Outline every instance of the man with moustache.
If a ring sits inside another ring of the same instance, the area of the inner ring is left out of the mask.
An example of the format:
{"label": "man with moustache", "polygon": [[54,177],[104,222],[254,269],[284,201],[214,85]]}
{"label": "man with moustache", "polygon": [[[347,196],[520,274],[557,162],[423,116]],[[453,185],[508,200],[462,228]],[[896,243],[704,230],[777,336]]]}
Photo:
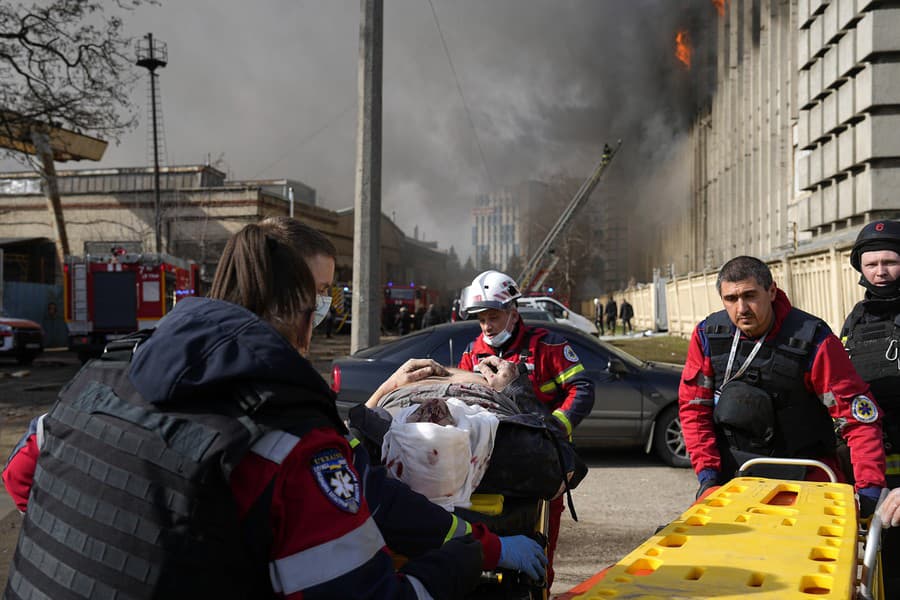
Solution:
{"label": "man with moustache", "polygon": [[[885,483],[880,410],[869,392],[869,386],[858,375],[838,339],[821,319],[793,307],[784,292],[777,288],[767,265],[754,257],[741,256],[728,261],[719,272],[716,285],[725,308],[701,321],[693,332],[679,390],[679,410],[684,437],[700,485],[697,496],[733,477],[743,461],[760,456],[817,459],[827,464],[846,480],[836,456],[836,432],[850,448],[852,468],[862,513],[871,512]],[[753,475],[789,479],[823,480],[823,471],[801,467],[764,467],[750,469]]]}

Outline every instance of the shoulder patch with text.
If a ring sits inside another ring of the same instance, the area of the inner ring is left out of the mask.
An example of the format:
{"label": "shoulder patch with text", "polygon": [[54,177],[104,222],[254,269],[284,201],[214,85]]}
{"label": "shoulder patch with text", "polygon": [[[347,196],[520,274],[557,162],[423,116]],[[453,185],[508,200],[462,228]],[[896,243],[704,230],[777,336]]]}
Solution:
{"label": "shoulder patch with text", "polygon": [[321,451],[312,457],[311,464],[313,474],[320,489],[333,504],[342,510],[356,515],[360,507],[360,486],[356,475],[350,467],[343,455],[336,449],[331,448]]}

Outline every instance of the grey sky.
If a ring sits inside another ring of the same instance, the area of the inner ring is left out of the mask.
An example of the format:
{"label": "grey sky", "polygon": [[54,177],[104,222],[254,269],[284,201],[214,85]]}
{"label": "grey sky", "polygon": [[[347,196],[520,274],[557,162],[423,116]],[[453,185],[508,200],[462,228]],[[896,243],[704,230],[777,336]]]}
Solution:
{"label": "grey sky", "polygon": [[[611,177],[650,177],[649,161],[666,154],[689,118],[702,88],[695,74],[687,74],[674,62],[674,32],[686,26],[702,32],[716,14],[709,0],[432,0],[488,164],[484,167],[427,0],[386,0],[385,7],[383,208],[411,236],[415,225],[425,237],[456,248],[464,258],[471,252],[470,209],[475,196],[494,187],[563,170],[582,178],[598,159],[603,143],[625,138],[623,154]],[[168,44],[169,64],[160,74],[168,164],[190,164],[223,157],[222,168],[235,178],[295,177],[318,189],[321,205],[335,209],[352,205],[354,182],[359,2],[354,0],[163,0],[161,5],[144,7],[128,17],[127,30],[137,36],[149,31]],[[134,98],[142,111],[138,128],[109,149],[101,166],[149,165],[145,84],[143,80],[135,87]]]}

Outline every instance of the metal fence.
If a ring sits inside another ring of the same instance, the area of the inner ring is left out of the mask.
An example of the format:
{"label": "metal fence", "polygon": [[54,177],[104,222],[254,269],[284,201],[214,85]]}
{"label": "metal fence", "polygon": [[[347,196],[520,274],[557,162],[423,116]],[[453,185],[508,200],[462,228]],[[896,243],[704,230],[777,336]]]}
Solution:
{"label": "metal fence", "polygon": [[[794,306],[822,318],[838,334],[845,318],[856,303],[863,298],[864,289],[858,285],[859,275],[849,264],[850,248],[840,250],[833,248],[822,251],[768,262],[777,286],[784,290]],[[697,323],[711,313],[722,309],[722,304],[715,287],[717,271],[681,275],[667,281],[663,279],[651,284],[643,284],[613,293],[619,304],[622,298],[628,298],[635,310],[634,326],[636,330],[666,330],[673,335],[690,336]],[[665,290],[664,319],[660,311],[660,301],[654,300],[663,285]]]}

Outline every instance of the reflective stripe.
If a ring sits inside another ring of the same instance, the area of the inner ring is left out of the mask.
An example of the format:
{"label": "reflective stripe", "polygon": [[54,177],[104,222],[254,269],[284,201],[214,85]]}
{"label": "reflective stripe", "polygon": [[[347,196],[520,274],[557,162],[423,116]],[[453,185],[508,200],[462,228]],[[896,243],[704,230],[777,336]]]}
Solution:
{"label": "reflective stripe", "polygon": [[361,443],[359,439],[355,437],[350,434],[349,434],[344,437],[346,438],[351,448],[351,449],[355,448]]}
{"label": "reflective stripe", "polygon": [[539,390],[544,393],[548,393],[553,391],[557,386],[554,380],[551,380],[539,386]]}
{"label": "reflective stripe", "polygon": [[269,563],[270,578],[275,592],[286,596],[338,578],[364,565],[374,557],[386,545],[374,520],[370,517],[362,525],[340,537],[289,556],[278,559]]}
{"label": "reflective stripe", "polygon": [[708,389],[714,389],[715,382],[713,377],[708,376],[704,374],[700,373],[697,377],[697,386]]}
{"label": "reflective stripe", "polygon": [[699,398],[695,398],[690,400],[688,404],[695,405],[710,406],[714,406],[714,399]]}
{"label": "reflective stripe", "polygon": [[584,370],[584,366],[580,363],[570,368],[556,376],[555,381],[562,386],[565,382]]}
{"label": "reflective stripe", "polygon": [[444,543],[455,538],[464,536],[471,533],[471,526],[467,521],[460,519],[455,515],[451,514],[452,519],[450,528],[448,530],[447,534],[444,539]]}
{"label": "reflective stripe", "polygon": [[835,397],[833,393],[829,391],[820,396],[820,399],[825,407],[831,407],[835,405]]}
{"label": "reflective stripe", "polygon": [[571,436],[573,427],[566,414],[558,409],[553,411],[552,415],[560,421],[564,426],[567,432],[568,436],[572,437]]}
{"label": "reflective stripe", "polygon": [[421,600],[433,600],[433,597],[427,590],[420,580],[412,576],[407,575],[406,578],[415,592],[417,597]]}
{"label": "reflective stripe", "polygon": [[900,454],[891,454],[886,456],[886,469],[885,471],[886,475],[900,475]]}
{"label": "reflective stripe", "polygon": [[38,419],[36,426],[36,441],[38,450],[42,449],[44,442],[45,437],[44,428],[44,420],[48,413],[43,413]]}
{"label": "reflective stripe", "polygon": [[252,447],[250,451],[277,464],[281,464],[299,442],[300,438],[284,431],[276,430],[264,434]]}

